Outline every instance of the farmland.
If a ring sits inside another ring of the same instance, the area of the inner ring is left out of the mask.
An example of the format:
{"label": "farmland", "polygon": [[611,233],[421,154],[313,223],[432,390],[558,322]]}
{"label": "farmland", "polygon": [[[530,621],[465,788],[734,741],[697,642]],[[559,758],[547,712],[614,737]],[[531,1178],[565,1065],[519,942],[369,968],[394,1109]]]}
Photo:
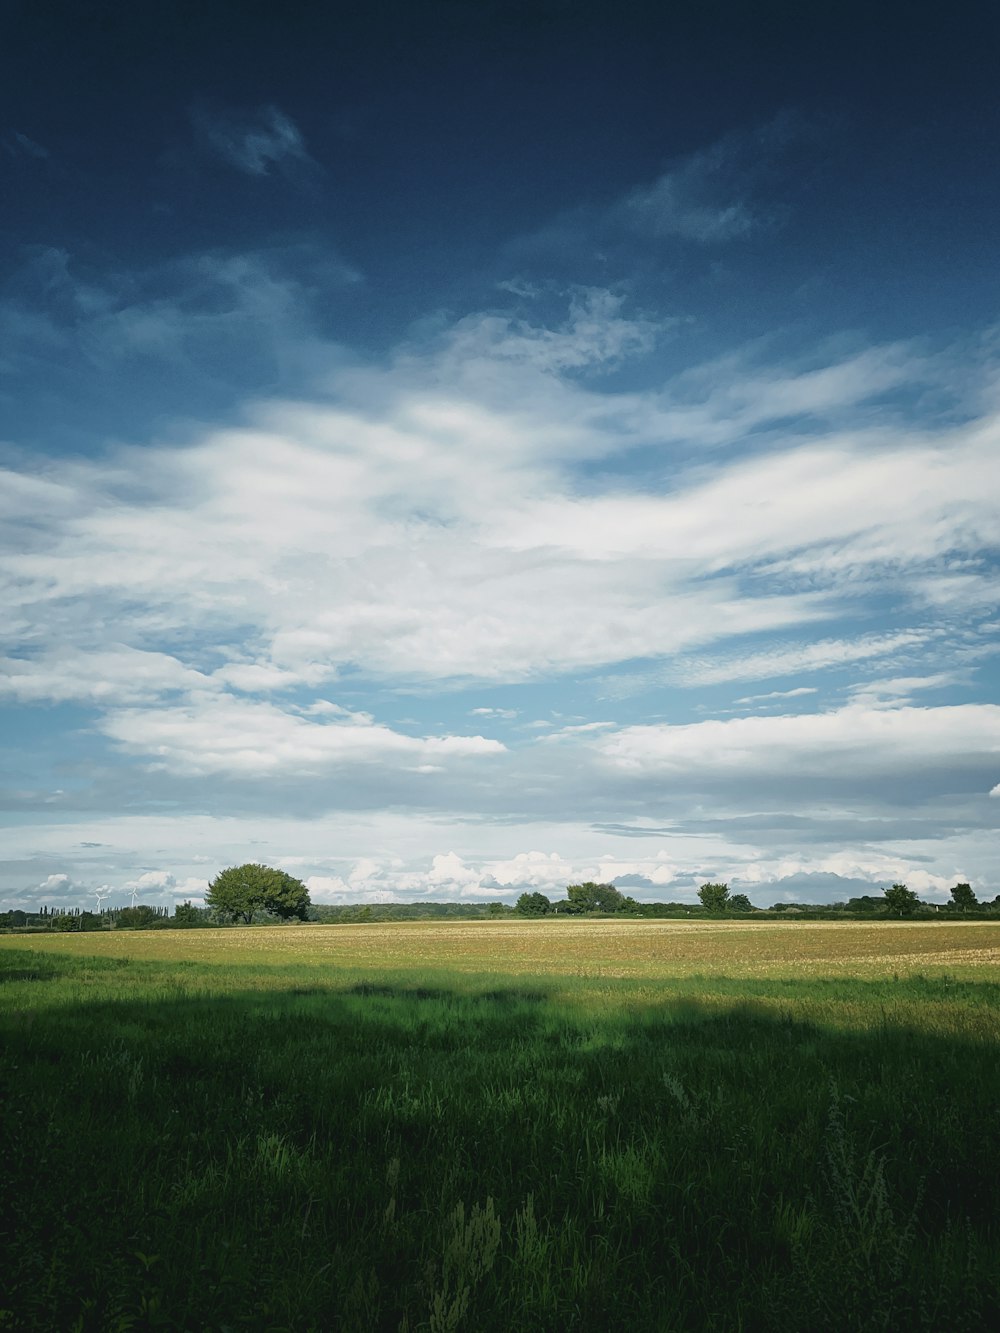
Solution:
{"label": "farmland", "polygon": [[627,922],[558,920],[129,932],[0,938],[2,1080],[0,1329],[23,1329],[452,1329],[986,1328],[1000,1319],[998,1072],[1000,923]]}

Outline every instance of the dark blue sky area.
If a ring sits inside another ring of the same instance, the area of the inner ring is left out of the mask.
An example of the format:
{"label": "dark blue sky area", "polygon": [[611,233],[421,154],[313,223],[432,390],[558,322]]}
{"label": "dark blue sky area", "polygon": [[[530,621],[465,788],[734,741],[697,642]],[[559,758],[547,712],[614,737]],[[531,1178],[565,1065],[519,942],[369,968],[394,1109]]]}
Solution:
{"label": "dark blue sky area", "polygon": [[[988,4],[940,7],[773,4],[373,4],[369,5],[175,4],[167,6],[33,3],[6,4],[0,69],[8,150],[4,171],[3,262],[9,273],[23,245],[64,245],[82,260],[127,262],[217,246],[247,246],[278,233],[332,241],[373,280],[367,298],[374,337],[426,309],[428,285],[442,297],[477,280],[489,284],[501,269],[538,267],[526,249],[498,264],[498,249],[543,228],[567,208],[602,208],[683,156],[783,117],[792,117],[793,141],[754,188],[780,194],[789,210],[779,259],[767,245],[744,300],[758,309],[779,266],[783,287],[835,262],[846,316],[886,328],[907,324],[907,290],[935,272],[941,321],[966,319],[969,303],[996,303],[995,281],[984,264],[998,204],[996,71],[1000,10]],[[197,146],[199,118],[274,105],[295,122],[312,161],[293,164],[269,192]],[[702,275],[656,252],[644,257],[648,276],[683,286]],[[593,277],[621,279],[630,268],[611,248]],[[25,136],[49,155],[15,151],[10,132]]]}
{"label": "dark blue sky area", "polygon": [[[274,310],[247,311],[218,277],[192,271],[193,256],[249,254],[286,290],[282,347],[312,334],[378,357],[418,322],[496,306],[517,313],[517,301],[499,282],[563,291],[577,283],[622,291],[636,307],[686,320],[683,341],[665,340],[657,377],[762,335],[798,343],[853,330],[870,339],[945,336],[996,319],[1000,267],[994,262],[1000,116],[995,90],[1000,11],[986,3],[930,11],[910,5],[455,3],[345,5],[32,3],[5,3],[0,31],[0,290],[8,383],[0,403],[20,443],[44,448],[55,421],[66,449],[231,409],[250,388],[292,393],[311,370],[266,336]],[[137,338],[110,381],[95,375],[95,312],[153,307],[168,301],[206,319],[184,359],[148,355]],[[717,212],[736,198],[753,224],[697,238],[636,225],[626,201],[671,172],[700,206]],[[296,138],[295,152],[240,165],[223,157],[218,142],[272,116]]]}

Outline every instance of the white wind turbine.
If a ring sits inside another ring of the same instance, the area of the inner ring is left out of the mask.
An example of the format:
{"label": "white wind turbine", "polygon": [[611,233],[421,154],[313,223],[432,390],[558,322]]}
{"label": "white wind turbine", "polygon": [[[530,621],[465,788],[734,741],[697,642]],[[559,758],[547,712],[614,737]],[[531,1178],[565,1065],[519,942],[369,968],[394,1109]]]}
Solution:
{"label": "white wind turbine", "polygon": [[110,891],[106,889],[103,893],[100,889],[95,891],[95,895],[97,902],[97,914],[102,915],[102,904],[105,899],[110,896]]}
{"label": "white wind turbine", "polygon": [[135,908],[137,903],[138,891],[136,887],[131,890],[131,896],[132,900],[131,904],[132,908]]}

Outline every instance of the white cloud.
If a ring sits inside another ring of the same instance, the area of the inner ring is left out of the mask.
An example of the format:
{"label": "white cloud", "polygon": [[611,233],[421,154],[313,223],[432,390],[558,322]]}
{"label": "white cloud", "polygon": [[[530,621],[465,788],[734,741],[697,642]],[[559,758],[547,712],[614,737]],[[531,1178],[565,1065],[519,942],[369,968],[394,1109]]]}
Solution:
{"label": "white cloud", "polygon": [[852,705],[831,712],[801,715],[756,716],[678,725],[628,727],[592,742],[611,765],[624,771],[685,777],[692,783],[708,775],[758,779],[806,776],[860,780],[870,775],[920,773],[921,768],[978,765],[1000,754],[1000,705],[971,704],[930,708],[874,708]]}
{"label": "white cloud", "polygon": [[942,672],[924,676],[911,676],[880,679],[865,682],[853,687],[850,692],[852,705],[873,708],[895,708],[909,703],[916,694],[923,690],[939,690],[959,683],[960,678],[955,672]]}
{"label": "white cloud", "polygon": [[686,658],[676,664],[671,677],[686,686],[702,686],[734,681],[765,679],[846,666],[879,658],[890,658],[899,653],[922,649],[935,635],[933,628],[916,628],[899,632],[862,635],[855,639],[824,639],[797,644],[780,644],[765,652],[725,655],[714,658]]}
{"label": "white cloud", "polygon": [[[996,488],[989,483],[999,431],[991,418],[933,435],[890,431],[840,434],[748,457],[668,470],[657,484],[590,487],[585,469],[643,440],[668,395],[596,394],[557,372],[644,342],[644,325],[625,326],[619,298],[578,297],[563,330],[463,323],[430,350],[410,348],[393,366],[343,371],[331,382],[335,403],[263,402],[241,427],[206,431],[183,446],[123,450],[49,469],[9,471],[8,547],[0,559],[8,692],[23,700],[81,699],[108,710],[101,729],[121,744],[181,772],[272,772],[291,769],[297,751],[306,767],[391,755],[427,772],[446,754],[485,753],[494,743],[460,736],[416,741],[387,729],[309,724],[331,700],[264,708],[253,696],[332,683],[346,668],[400,683],[454,679],[515,682],[637,659],[674,659],[660,677],[699,685],[779,676],[919,651],[941,639],[940,621],[851,638],[815,638],[811,626],[844,610],[843,594],[871,590],[920,602],[930,573],[1000,546]],[[861,395],[912,366],[895,350],[795,376],[755,376],[726,388],[730,409],[739,422],[836,398],[850,381]],[[735,652],[726,642],[762,630],[799,635],[772,649]]]}
{"label": "white cloud", "polygon": [[251,778],[271,777],[280,773],[315,774],[346,764],[419,762],[428,758],[461,759],[497,755],[506,749],[500,741],[480,737],[447,735],[413,738],[373,723],[367,715],[333,714],[330,721],[314,721],[269,703],[221,695],[195,696],[183,705],[114,710],[107,715],[101,727],[110,738],[132,753],[152,757],[153,765],[184,774],[222,773]]}
{"label": "white cloud", "polygon": [[7,694],[25,702],[44,701],[48,702],[85,701],[97,704],[121,704],[161,698],[177,691],[194,691],[211,685],[206,676],[166,653],[143,650],[123,643],[106,648],[83,651],[76,645],[53,649],[36,658],[0,658],[0,695]]}
{"label": "white cloud", "polygon": [[816,687],[807,687],[803,686],[787,690],[779,690],[741,697],[736,700],[736,704],[748,704],[769,701],[778,701],[812,695],[818,692]]}
{"label": "white cloud", "polygon": [[[760,885],[754,898],[767,902],[780,895],[767,886],[797,873],[828,873],[865,880],[876,888],[902,878],[915,887],[967,880],[990,898],[999,868],[993,824],[943,838],[927,828],[928,836],[885,837],[882,814],[865,801],[853,841],[846,845],[836,807],[844,792],[822,802],[829,834],[818,817],[805,842],[786,851],[776,851],[773,824],[756,836],[744,816],[757,807],[761,786],[740,781],[712,802],[716,828],[701,828],[683,799],[683,783],[669,796],[674,817],[668,827],[622,827],[619,833],[573,821],[510,825],[388,810],[332,812],[322,818],[276,818],[269,813],[245,818],[155,814],[106,817],[13,829],[6,843],[9,856],[46,857],[58,867],[79,859],[78,846],[83,837],[98,838],[103,845],[91,871],[32,875],[23,869],[3,876],[17,887],[0,889],[0,905],[72,904],[92,907],[96,885],[110,889],[109,906],[129,903],[128,886],[149,873],[150,863],[169,867],[160,896],[150,886],[142,900],[169,905],[186,898],[200,902],[210,880],[221,868],[254,859],[280,867],[305,880],[315,901],[353,902],[470,897],[513,898],[533,887],[557,898],[568,883],[625,878],[622,891],[638,897],[693,901],[698,885],[710,878]],[[597,776],[606,805],[615,795],[606,771]],[[632,832],[644,831],[640,856]],[[847,896],[833,887],[826,896]]]}
{"label": "white cloud", "polygon": [[[523,505],[490,535],[493,542],[517,551],[546,546],[592,561],[635,559],[662,561],[705,574],[757,565],[775,575],[807,574],[834,586],[846,573],[910,564],[920,567],[957,549],[972,550],[1000,546],[1000,529],[994,487],[979,488],[975,481],[989,475],[1000,441],[997,421],[928,441],[895,441],[878,449],[871,440],[826,440],[736,462],[707,476],[697,471],[676,480],[667,494],[606,493],[593,497],[540,497]],[[883,500],[893,494],[891,508]]]}
{"label": "white cloud", "polygon": [[518,854],[508,860],[490,863],[487,870],[490,876],[498,885],[514,887],[528,887],[538,890],[552,889],[558,886],[564,886],[573,879],[573,864],[556,852],[530,851]]}
{"label": "white cloud", "polygon": [[568,319],[558,328],[541,327],[503,315],[473,315],[460,320],[445,339],[449,359],[465,362],[489,359],[530,365],[536,371],[559,372],[601,367],[613,368],[626,358],[644,355],[652,350],[659,335],[676,321],[638,317],[623,317],[624,297],[606,290],[585,288],[572,291]]}
{"label": "white cloud", "polygon": [[[297,670],[277,667],[269,663],[235,662],[214,670],[211,680],[247,693],[260,693],[286,690],[302,684],[317,685],[330,677],[333,673],[329,667],[318,665]],[[308,711],[317,712],[339,711],[336,705],[324,700],[312,705]]]}

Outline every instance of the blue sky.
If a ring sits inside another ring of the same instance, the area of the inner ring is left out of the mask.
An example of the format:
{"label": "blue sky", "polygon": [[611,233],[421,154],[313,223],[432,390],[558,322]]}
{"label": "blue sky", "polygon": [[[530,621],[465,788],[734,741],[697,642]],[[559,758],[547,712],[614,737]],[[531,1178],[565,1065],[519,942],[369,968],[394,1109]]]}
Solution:
{"label": "blue sky", "polygon": [[502,897],[588,878],[617,881],[637,897],[690,901],[704,879],[726,879],[758,902],[839,899],[902,879],[934,901],[959,879],[998,893],[1000,433],[999,111],[994,86],[1000,22],[992,4],[956,4],[945,19],[916,19],[911,6],[568,4],[94,6],[7,4],[0,34],[0,820],[0,904],[68,904],[196,899],[222,866],[259,859],[305,878],[317,902]]}

